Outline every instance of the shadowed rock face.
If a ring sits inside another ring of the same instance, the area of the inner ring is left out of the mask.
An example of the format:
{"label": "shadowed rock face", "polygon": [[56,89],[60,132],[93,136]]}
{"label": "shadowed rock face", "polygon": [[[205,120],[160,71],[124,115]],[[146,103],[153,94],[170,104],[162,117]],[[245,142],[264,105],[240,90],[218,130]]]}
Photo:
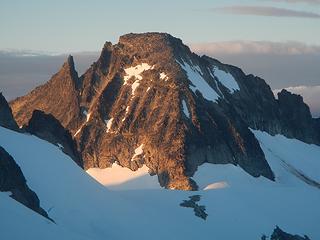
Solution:
{"label": "shadowed rock face", "polygon": [[17,130],[18,128],[18,126],[13,117],[11,109],[1,92],[0,94],[0,126],[2,126],[10,129]]}
{"label": "shadowed rock face", "polygon": [[40,206],[40,202],[35,192],[32,191],[27,185],[26,180],[20,168],[16,163],[12,157],[0,146],[0,191],[5,192],[11,192],[11,197],[22,204],[40,214],[43,216],[48,218],[48,214]]}
{"label": "shadowed rock face", "polygon": [[280,111],[280,115],[282,120],[283,130],[286,136],[301,139],[308,143],[313,143],[320,144],[320,137],[313,124],[314,120],[311,115],[309,107],[303,102],[303,98],[299,95],[293,94],[283,89],[278,95],[278,100]]}
{"label": "shadowed rock face", "polygon": [[[216,60],[205,56],[200,57],[193,53],[178,39],[164,33],[147,33],[143,34],[129,34],[122,36],[117,44],[106,43],[98,60],[78,79],[71,56],[59,72],[53,76],[49,82],[37,88],[27,95],[11,102],[14,116],[20,125],[27,124],[34,110],[38,109],[51,114],[63,124],[74,136],[83,159],[84,168],[96,167],[105,168],[116,162],[135,171],[145,163],[152,173],[158,174],[160,185],[170,188],[189,190],[198,188],[191,178],[199,165],[205,162],[214,163],[230,163],[238,165],[254,177],[263,176],[273,180],[274,176],[255,137],[248,128],[264,130],[272,134],[280,133],[318,144],[319,140],[316,136],[309,136],[308,132],[298,133],[286,126],[283,111],[268,85],[261,79],[250,75],[246,75],[238,68],[223,64]],[[235,79],[238,89],[233,91],[224,80],[225,74]],[[140,154],[134,154],[137,149],[143,150]],[[224,73],[223,77],[219,76],[219,71]],[[281,106],[285,106],[286,99]]]}
{"label": "shadowed rock face", "polygon": [[77,150],[76,142],[73,139],[69,131],[64,128],[57,119],[56,119],[50,114],[46,114],[39,110],[35,110],[33,113],[31,118],[28,124],[25,128],[25,132],[26,131],[36,136],[60,147],[62,151],[68,155],[81,167],[83,167],[82,159],[80,155]]}

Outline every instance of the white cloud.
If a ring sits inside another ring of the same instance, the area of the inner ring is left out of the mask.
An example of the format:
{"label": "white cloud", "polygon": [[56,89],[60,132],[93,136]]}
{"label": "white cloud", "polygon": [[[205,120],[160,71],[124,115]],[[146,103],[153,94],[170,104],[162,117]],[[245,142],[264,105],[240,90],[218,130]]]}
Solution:
{"label": "white cloud", "polygon": [[271,0],[271,1],[275,2],[279,2],[294,3],[301,3],[305,4],[318,5],[320,4],[320,0]]}
{"label": "white cloud", "polygon": [[246,15],[265,16],[270,17],[268,16],[277,17],[289,17],[308,18],[313,18],[318,19],[320,18],[320,14],[308,11],[301,11],[284,8],[275,7],[263,6],[252,6],[236,5],[234,6],[230,6],[214,8],[211,10],[218,12],[229,14]]}
{"label": "white cloud", "polygon": [[196,43],[190,45],[191,49],[195,52],[199,53],[212,55],[217,54],[245,54],[267,54],[286,55],[309,54],[320,54],[320,46],[316,45],[309,45],[299,42],[281,42],[259,41],[226,41],[224,42]]}

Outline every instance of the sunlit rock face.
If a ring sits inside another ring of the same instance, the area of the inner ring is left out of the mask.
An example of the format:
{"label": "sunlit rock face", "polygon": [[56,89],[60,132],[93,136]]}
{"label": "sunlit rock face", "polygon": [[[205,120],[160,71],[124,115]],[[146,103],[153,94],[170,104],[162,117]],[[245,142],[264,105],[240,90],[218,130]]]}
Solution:
{"label": "sunlit rock face", "polygon": [[145,33],[123,35],[117,44],[105,43],[99,58],[80,78],[76,72],[72,57],[68,58],[59,72],[52,77],[47,83],[37,88],[30,93],[11,102],[13,113],[19,125],[27,124],[35,108],[51,114],[69,131],[76,141],[85,169],[111,167],[114,162],[135,171],[146,165],[151,175],[158,175],[159,184],[167,188],[193,190],[198,188],[192,177],[202,163],[234,164],[239,166],[254,177],[263,176],[274,181],[274,175],[266,160],[257,140],[248,128],[263,130],[273,134],[279,133],[311,143],[319,144],[320,140],[319,134],[314,134],[315,124],[301,123],[308,126],[308,130],[298,132],[292,128],[300,125],[299,121],[289,126],[290,116],[305,116],[313,122],[309,110],[298,113],[300,108],[288,108],[284,114],[283,106],[290,105],[290,98],[275,99],[269,86],[261,79],[252,75],[245,75],[240,68],[224,64],[206,56],[201,57],[195,54],[179,39],[165,33]]}

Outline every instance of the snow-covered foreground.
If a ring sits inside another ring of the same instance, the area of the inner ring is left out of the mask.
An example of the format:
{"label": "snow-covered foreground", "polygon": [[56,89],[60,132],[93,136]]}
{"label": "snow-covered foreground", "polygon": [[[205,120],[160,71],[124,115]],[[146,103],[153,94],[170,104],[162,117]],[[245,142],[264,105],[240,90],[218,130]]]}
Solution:
{"label": "snow-covered foreground", "polygon": [[82,237],[78,234],[66,231],[55,224],[19,203],[9,197],[10,193],[6,193],[0,192],[0,224],[0,238],[4,240],[27,239],[39,239],[54,240],[58,239],[71,240],[77,240],[88,239]]}
{"label": "snow-covered foreground", "polygon": [[[304,182],[291,168],[298,170],[314,180],[319,179],[320,161],[315,157],[320,155],[320,147],[303,143],[299,141],[287,139],[281,136],[273,137],[263,132],[253,131],[262,147],[268,161],[276,176],[277,182],[272,182],[264,178],[252,178],[240,168],[232,165],[217,165],[205,164],[200,167],[194,178],[202,189],[208,189],[195,192],[175,191],[159,189],[141,189],[144,183],[140,183],[140,189],[116,191],[112,191],[101,185],[93,179],[81,169],[68,157],[63,154],[59,148],[32,136],[16,133],[0,127],[0,143],[14,158],[20,166],[31,188],[38,194],[42,206],[56,222],[56,225],[51,223],[4,195],[0,195],[0,200],[5,202],[5,206],[17,207],[15,214],[1,206],[0,225],[0,233],[9,236],[11,230],[25,232],[30,230],[43,234],[61,234],[61,238],[70,239],[76,235],[89,239],[236,239],[260,239],[262,234],[270,235],[276,224],[286,231],[297,234],[306,234],[312,239],[320,239],[320,231],[318,225],[320,217],[320,209],[318,205],[320,198],[320,190]],[[198,205],[206,205],[207,221],[195,216],[192,209],[179,206],[183,201],[196,194],[202,195]],[[6,218],[11,219],[16,218],[16,221],[10,220],[5,226]],[[22,223],[32,226],[26,230]],[[17,235],[9,239],[21,239]],[[294,150],[300,152],[289,155]],[[299,156],[306,157],[301,160]]]}
{"label": "snow-covered foreground", "polygon": [[[17,133],[0,127],[0,144],[16,161],[27,179],[27,183],[32,190],[36,192],[40,200],[41,206],[47,211],[49,215],[56,223],[59,228],[66,229],[89,239],[128,239],[133,236],[140,237],[147,240],[148,231],[137,232],[137,226],[135,223],[139,219],[137,224],[146,225],[151,221],[143,212],[143,206],[142,206],[122,197],[117,193],[108,191],[106,188],[99,184],[80,168],[67,156],[57,147],[33,136]],[[152,231],[156,230],[155,225],[151,224],[148,228]],[[1,213],[1,223],[8,217]],[[0,233],[8,229],[3,229],[0,223]],[[28,224],[33,223],[27,220]]]}

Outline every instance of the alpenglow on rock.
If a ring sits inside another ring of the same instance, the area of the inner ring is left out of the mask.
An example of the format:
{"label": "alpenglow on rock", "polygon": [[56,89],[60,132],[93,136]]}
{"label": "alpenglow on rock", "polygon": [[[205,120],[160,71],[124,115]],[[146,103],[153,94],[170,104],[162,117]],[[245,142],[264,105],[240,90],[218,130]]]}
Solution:
{"label": "alpenglow on rock", "polygon": [[[245,75],[241,69],[220,62],[206,56],[201,57],[193,53],[181,40],[164,33],[146,33],[142,34],[128,34],[120,37],[119,43],[113,45],[109,42],[105,43],[99,58],[82,76],[78,77],[71,55],[59,71],[47,83],[37,88],[28,94],[11,102],[13,113],[19,125],[27,124],[34,110],[38,109],[52,115],[61,122],[64,127],[69,130],[75,139],[82,157],[85,169],[96,167],[104,168],[109,167],[115,162],[125,167],[136,170],[145,164],[150,170],[150,174],[157,174],[161,185],[167,188],[189,190],[198,188],[192,178],[198,166],[204,163],[223,164],[229,163],[238,165],[254,177],[264,176],[274,181],[274,175],[266,160],[257,140],[248,128],[262,130],[275,134],[280,133],[290,137],[294,137],[309,143],[320,144],[320,132],[308,109],[301,105],[305,109],[283,108],[286,104],[291,105],[292,98],[279,96],[279,100],[275,99],[269,86],[261,79],[252,75]],[[295,131],[298,125],[307,126],[307,130]],[[292,121],[291,116],[298,116],[293,119],[294,124],[287,124]],[[305,122],[301,123],[300,118],[306,118]]]}

